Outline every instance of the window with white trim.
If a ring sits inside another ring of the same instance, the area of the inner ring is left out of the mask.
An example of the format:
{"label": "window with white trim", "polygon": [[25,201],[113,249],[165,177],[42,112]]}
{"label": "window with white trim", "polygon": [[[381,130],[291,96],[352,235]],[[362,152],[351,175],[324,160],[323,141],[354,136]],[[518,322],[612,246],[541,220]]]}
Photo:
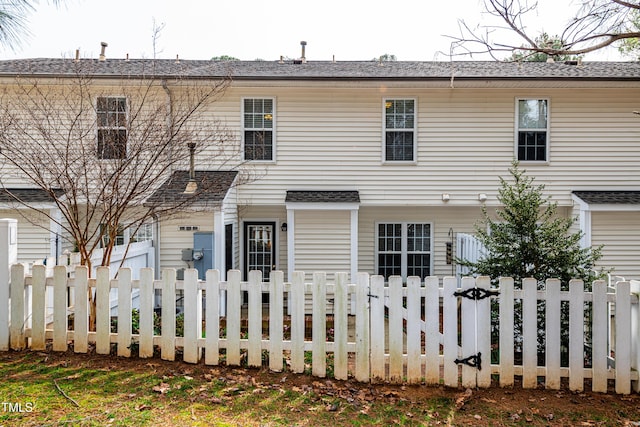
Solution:
{"label": "window with white trim", "polygon": [[245,160],[262,161],[270,161],[274,160],[274,134],[273,130],[274,114],[274,100],[269,98],[265,99],[258,99],[248,98],[243,100],[243,136],[244,156]]}
{"label": "window with white trim", "polygon": [[416,124],[415,115],[415,100],[411,99],[386,99],[384,102],[384,113],[385,117],[384,124],[384,161],[415,161]]}
{"label": "window with white trim", "polygon": [[393,275],[404,277],[417,276],[423,278],[431,275],[431,253],[432,241],[431,224],[427,223],[379,223],[377,227],[376,268],[378,274],[387,278]]}
{"label": "window with white trim", "polygon": [[549,128],[548,113],[548,99],[519,99],[517,102],[517,124],[516,137],[517,157],[518,161],[535,161],[546,162],[548,159]]}
{"label": "window with white trim", "polygon": [[97,126],[97,157],[101,159],[122,159],[126,158],[127,152],[127,101],[125,97],[98,97],[96,104]]}

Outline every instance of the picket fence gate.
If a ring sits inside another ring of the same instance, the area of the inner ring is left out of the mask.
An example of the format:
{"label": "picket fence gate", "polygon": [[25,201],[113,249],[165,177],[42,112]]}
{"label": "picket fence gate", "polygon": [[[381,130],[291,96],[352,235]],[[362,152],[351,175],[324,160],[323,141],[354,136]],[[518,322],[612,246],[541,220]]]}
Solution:
{"label": "picket fence gate", "polygon": [[[176,349],[181,349],[184,362],[199,363],[204,355],[204,364],[261,367],[265,351],[268,355],[268,368],[274,371],[306,372],[310,351],[312,376],[325,377],[330,364],[336,379],[352,377],[361,382],[419,383],[457,387],[488,387],[493,383],[506,388],[520,383],[525,388],[537,388],[542,381],[547,389],[559,389],[564,378],[571,390],[583,391],[586,383],[591,390],[604,393],[613,386],[616,393],[639,392],[638,371],[640,356],[638,349],[640,314],[638,307],[639,282],[618,282],[614,291],[602,281],[593,282],[592,292],[585,292],[582,281],[571,281],[568,291],[562,291],[559,280],[548,280],[542,291],[534,279],[523,280],[522,289],[515,289],[512,278],[500,278],[498,288],[491,288],[489,277],[463,278],[459,287],[456,277],[408,278],[405,285],[400,277],[391,277],[387,284],[382,277],[359,273],[354,283],[349,283],[347,273],[336,273],[334,282],[327,282],[325,273],[314,273],[312,283],[304,283],[304,272],[295,272],[287,284],[281,271],[272,271],[269,282],[262,282],[262,272],[249,272],[248,281],[242,282],[240,271],[229,271],[227,280],[222,282],[218,271],[210,270],[202,282],[193,268],[185,271],[184,280],[177,281],[175,269],[162,270],[162,280],[155,280],[152,268],[140,269],[139,279],[133,281],[131,269],[120,269],[117,279],[110,279],[108,267],[97,268],[96,278],[89,278],[85,267],[77,267],[74,278],[68,278],[65,267],[54,267],[53,277],[47,277],[45,266],[34,266],[32,275],[25,276],[22,264],[11,268],[10,301],[0,302],[0,335],[0,350],[44,350],[49,342],[54,351],[67,351],[70,343],[76,353],[87,353],[91,342],[97,354],[109,354],[114,343],[119,356],[132,357],[132,343],[136,343],[140,358],[152,357],[157,347],[163,360],[176,360]],[[561,366],[561,301],[569,301],[569,366]],[[545,301],[546,341],[544,365],[538,365],[538,301]],[[118,333],[110,332],[109,290],[118,289]],[[179,290],[184,292],[184,337],[176,337],[176,295]],[[154,289],[162,294],[161,335],[154,335],[153,315]],[[132,334],[131,292],[139,289],[140,301],[139,334]],[[305,338],[304,295],[312,294],[313,306],[311,341]],[[491,342],[491,300],[499,304],[499,342]],[[96,331],[89,331],[88,289],[96,290]],[[584,350],[585,330],[591,330],[592,342],[591,366],[585,366]],[[333,337],[327,335],[327,297],[333,298]],[[514,306],[521,303],[522,334],[514,332]],[[263,293],[269,293],[268,331],[263,330]],[[591,323],[585,323],[584,302],[592,303]],[[221,294],[226,300],[226,317],[220,315]],[[498,363],[489,363],[492,349],[499,352]],[[284,297],[288,298],[290,316],[285,316]],[[515,356],[516,343],[522,350],[521,362]],[[610,337],[615,336],[613,355],[609,352]],[[52,292],[53,307],[44,303]],[[615,306],[615,320],[610,317],[611,306]],[[248,293],[248,303],[243,303],[243,291]],[[223,318],[227,329],[219,331]],[[249,326],[241,331],[243,321]],[[73,328],[69,328],[71,312]]]}

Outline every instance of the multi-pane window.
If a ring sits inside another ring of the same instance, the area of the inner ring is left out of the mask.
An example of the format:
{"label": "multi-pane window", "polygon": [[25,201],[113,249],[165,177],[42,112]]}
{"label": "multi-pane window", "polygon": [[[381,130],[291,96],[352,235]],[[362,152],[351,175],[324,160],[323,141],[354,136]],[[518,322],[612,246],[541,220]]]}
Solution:
{"label": "multi-pane window", "polygon": [[544,99],[520,99],[517,103],[517,157],[519,161],[548,161],[548,100]]}
{"label": "multi-pane window", "polygon": [[125,97],[98,97],[96,106],[97,122],[97,156],[101,159],[122,159],[126,158],[127,144],[127,102]]}
{"label": "multi-pane window", "polygon": [[389,99],[384,101],[385,112],[384,131],[384,161],[414,161],[415,153],[415,128],[416,124],[415,115],[415,101],[410,99],[399,99],[391,100]]}
{"label": "multi-pane window", "polygon": [[431,274],[431,246],[432,242],[431,225],[427,223],[379,223],[377,229],[377,273],[387,278],[394,275],[405,277],[416,276],[423,278]]}
{"label": "multi-pane window", "polygon": [[273,99],[244,99],[243,106],[244,142],[244,160],[273,161],[274,141],[273,127],[274,117],[274,103]]}

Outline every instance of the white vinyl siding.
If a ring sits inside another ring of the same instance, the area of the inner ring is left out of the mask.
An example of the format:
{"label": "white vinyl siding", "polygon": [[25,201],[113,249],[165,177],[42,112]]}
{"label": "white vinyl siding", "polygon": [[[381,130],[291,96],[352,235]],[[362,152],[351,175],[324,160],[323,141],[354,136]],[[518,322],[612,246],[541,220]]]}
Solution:
{"label": "white vinyl siding", "polygon": [[[193,234],[197,231],[201,232],[214,231],[213,216],[213,212],[192,212],[173,219],[167,220],[162,220],[160,224],[160,262],[159,264],[161,268],[189,268],[186,262],[181,260],[182,253],[182,249],[193,248]],[[197,226],[198,230],[188,230],[187,227]]]}
{"label": "white vinyl siding", "polygon": [[[363,204],[382,206],[442,206],[442,192],[450,193],[449,206],[478,206],[478,193],[487,193],[487,205],[495,205],[500,176],[506,177],[514,156],[515,98],[549,99],[549,89],[469,88],[444,89],[420,88],[410,90],[388,87],[389,99],[406,99],[414,96],[417,103],[417,163],[408,169],[405,164],[389,162],[381,169],[381,101],[374,88],[334,87],[330,91],[307,84],[303,87],[278,88],[278,161],[256,180],[243,186],[239,192],[239,204],[276,205],[282,202],[286,189],[325,190],[358,189]],[[640,176],[635,167],[640,161],[640,120],[630,112],[639,109],[640,88],[574,89],[554,88],[552,106],[552,161],[527,163],[524,167],[560,205],[571,205],[571,191],[575,189],[638,189]],[[256,92],[248,89],[236,89],[233,94],[239,97]]]}
{"label": "white vinyl siding", "polygon": [[640,279],[640,238],[640,212],[592,212],[591,222],[592,226],[591,238],[593,248],[603,244],[602,258],[597,265],[608,268],[614,268],[612,274],[623,277],[628,280],[632,279],[636,280]]}
{"label": "white vinyl siding", "polygon": [[320,271],[325,271],[329,280],[333,280],[335,272],[351,272],[350,255],[350,211],[332,211],[296,210],[295,215],[295,271],[305,271],[307,280],[311,280],[313,272]]}
{"label": "white vinyl siding", "polygon": [[23,210],[20,214],[13,210],[0,210],[0,218],[8,218],[17,219],[18,232],[17,236],[18,248],[18,262],[23,263],[32,263],[37,261],[41,262],[46,258],[51,256],[51,249],[55,244],[55,235],[49,232],[50,224],[50,220],[43,215]]}

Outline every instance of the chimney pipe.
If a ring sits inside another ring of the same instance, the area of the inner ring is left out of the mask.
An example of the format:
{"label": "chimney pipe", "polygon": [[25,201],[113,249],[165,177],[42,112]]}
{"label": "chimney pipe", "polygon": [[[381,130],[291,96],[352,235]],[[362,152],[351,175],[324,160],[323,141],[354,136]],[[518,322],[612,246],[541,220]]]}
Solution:
{"label": "chimney pipe", "polygon": [[190,161],[189,180],[183,194],[192,194],[196,192],[197,188],[197,183],[195,179],[195,154],[196,142],[188,142],[187,146],[189,150]]}
{"label": "chimney pipe", "polygon": [[105,53],[106,47],[109,45],[105,42],[101,42],[101,52],[99,58],[100,61],[105,61],[106,59]]}
{"label": "chimney pipe", "polygon": [[75,62],[79,62],[80,56],[80,50],[78,49],[76,49],[75,54]]}
{"label": "chimney pipe", "polygon": [[306,62],[305,50],[307,43],[306,41],[301,41],[300,44],[301,44],[302,54],[301,59],[303,63],[307,63]]}

